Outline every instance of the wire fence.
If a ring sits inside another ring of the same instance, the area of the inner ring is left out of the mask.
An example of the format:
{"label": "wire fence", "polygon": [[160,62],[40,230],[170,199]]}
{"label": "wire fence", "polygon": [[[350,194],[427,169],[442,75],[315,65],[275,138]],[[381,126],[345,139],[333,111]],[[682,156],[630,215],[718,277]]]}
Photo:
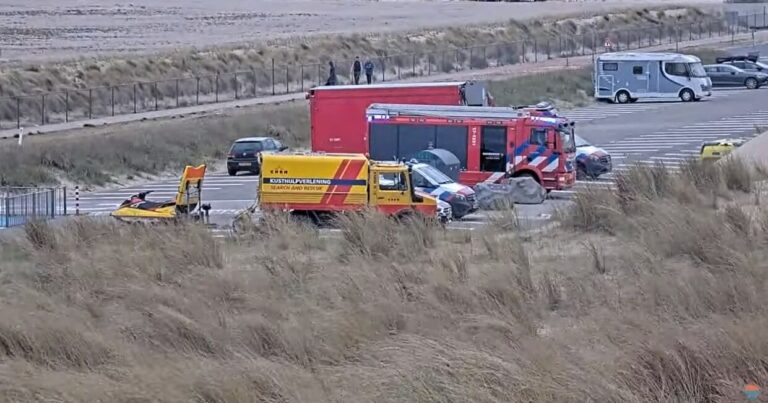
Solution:
{"label": "wire fence", "polygon": [[38,187],[0,187],[0,228],[23,225],[31,219],[52,219],[59,216],[65,216],[67,213],[67,191],[66,187],[52,187],[48,188]]}
{"label": "wire fence", "polygon": [[[326,63],[276,65],[273,59],[271,68],[226,72],[208,75],[80,89],[71,89],[47,93],[0,98],[0,130],[76,121],[268,96],[304,92],[314,86],[326,84],[330,66]],[[568,59],[572,57],[594,55],[607,50],[617,51],[639,49],[662,45],[671,45],[708,38],[729,36],[733,39],[736,34],[752,32],[768,25],[766,13],[747,15],[731,15],[697,23],[585,32],[581,34],[536,36],[512,42],[493,43],[462,47],[445,48],[434,51],[377,56],[370,58],[375,67],[371,78],[373,82],[384,82],[416,77],[524,63],[537,63],[555,59]],[[334,61],[338,84],[353,84],[351,69],[353,60]],[[367,81],[364,71],[360,80],[363,85]]]}

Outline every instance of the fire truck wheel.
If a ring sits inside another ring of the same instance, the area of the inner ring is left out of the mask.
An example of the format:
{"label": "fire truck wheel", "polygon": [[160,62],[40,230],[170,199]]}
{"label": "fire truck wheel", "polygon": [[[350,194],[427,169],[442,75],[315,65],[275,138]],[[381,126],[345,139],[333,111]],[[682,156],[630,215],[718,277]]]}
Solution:
{"label": "fire truck wheel", "polygon": [[630,102],[631,98],[629,93],[626,91],[622,90],[617,93],[616,98],[617,102],[621,104],[625,104],[629,102]]}

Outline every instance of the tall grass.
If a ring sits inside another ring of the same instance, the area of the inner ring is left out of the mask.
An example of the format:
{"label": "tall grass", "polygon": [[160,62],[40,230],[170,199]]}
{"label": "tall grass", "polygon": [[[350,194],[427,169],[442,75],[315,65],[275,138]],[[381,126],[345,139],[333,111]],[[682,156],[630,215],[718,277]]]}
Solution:
{"label": "tall grass", "polygon": [[[417,220],[397,222],[371,212],[340,219],[340,232],[322,233],[282,215],[269,216],[264,226],[224,242],[193,225],[143,228],[86,218],[53,227],[36,222],[20,234],[5,233],[0,244],[0,362],[0,400],[212,402],[253,401],[276,402],[398,402],[431,401],[522,402],[579,401],[628,402],[669,401],[733,402],[747,382],[761,385],[768,375],[764,363],[768,345],[762,336],[768,329],[768,271],[765,246],[768,242],[768,209],[745,201],[751,195],[731,186],[723,168],[718,187],[687,186],[689,175],[639,167],[628,174],[619,193],[584,193],[557,232],[521,237],[517,228],[498,225],[470,232],[446,232]],[[713,191],[721,200],[716,210],[708,200]]]}
{"label": "tall grass", "polygon": [[289,146],[307,145],[309,136],[308,112],[306,104],[287,104],[261,107],[255,110],[233,112],[229,115],[216,115],[207,117],[155,122],[144,122],[102,129],[80,136],[48,138],[27,138],[22,148],[12,142],[0,145],[0,186],[33,185],[56,183],[61,179],[81,185],[105,185],[119,176],[156,175],[170,170],[176,173],[186,164],[197,165],[202,162],[217,163],[223,160],[232,142],[239,137],[262,136],[266,135],[275,136]]}

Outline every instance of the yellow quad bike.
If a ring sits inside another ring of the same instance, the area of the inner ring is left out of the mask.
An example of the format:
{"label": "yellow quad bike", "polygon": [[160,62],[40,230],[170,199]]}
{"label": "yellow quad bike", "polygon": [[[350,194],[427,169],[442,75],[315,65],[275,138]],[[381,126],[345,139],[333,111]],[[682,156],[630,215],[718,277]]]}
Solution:
{"label": "yellow quad bike", "polygon": [[745,143],[747,139],[721,139],[707,142],[702,144],[700,152],[700,160],[710,162],[715,161],[731,153],[731,152]]}
{"label": "yellow quad bike", "polygon": [[137,194],[122,202],[118,208],[112,212],[111,216],[123,222],[135,223],[140,222],[154,223],[161,222],[174,222],[181,218],[190,218],[196,221],[202,218],[208,219],[210,205],[201,203],[202,187],[206,169],[205,164],[196,167],[186,166],[183,172],[175,200],[171,200],[159,202],[146,200],[146,196],[153,191],[148,191]]}

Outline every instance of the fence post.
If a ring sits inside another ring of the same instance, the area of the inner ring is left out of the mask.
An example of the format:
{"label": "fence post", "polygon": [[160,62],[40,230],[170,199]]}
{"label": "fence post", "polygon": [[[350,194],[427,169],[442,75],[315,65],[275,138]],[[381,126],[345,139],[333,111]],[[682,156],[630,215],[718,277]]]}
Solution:
{"label": "fence post", "polygon": [[290,90],[288,89],[290,88],[289,85],[290,80],[289,77],[289,66],[286,65],[286,94],[288,94]]}
{"label": "fence post", "polygon": [[111,115],[114,116],[115,116],[115,95],[114,97],[115,88],[113,85],[111,88],[110,86],[111,92]]}
{"label": "fence post", "polygon": [[521,63],[527,63],[526,52],[525,40],[522,40],[521,43]]}
{"label": "fence post", "polygon": [[76,185],[75,188],[75,215],[78,216],[80,215],[79,206],[79,186]]}
{"label": "fence post", "polygon": [[137,113],[137,85],[135,82],[133,85],[133,112],[134,114]]}
{"label": "fence post", "polygon": [[175,104],[177,109],[179,106],[179,79],[176,79],[175,82],[175,96],[176,100]]}
{"label": "fence post", "polygon": [[18,97],[16,98],[17,102],[16,109],[17,125],[17,129],[20,129],[20,97]]}
{"label": "fence post", "polygon": [[89,109],[88,107],[89,113],[89,119],[92,119],[92,89],[89,89]]}
{"label": "fence post", "polygon": [[431,74],[431,63],[432,65],[431,58],[431,54],[428,53],[427,56],[427,68],[428,76],[432,75]]}
{"label": "fence post", "polygon": [[538,47],[536,38],[535,37],[533,41],[534,51],[534,63],[538,63]]}
{"label": "fence post", "polygon": [[63,204],[63,213],[62,215],[66,216],[67,214],[67,188],[65,185],[62,189],[63,198],[62,202]]}
{"label": "fence post", "polygon": [[158,109],[158,85],[157,81],[153,83],[154,101],[154,108],[156,112]]}
{"label": "fence post", "polygon": [[196,105],[199,105],[200,84],[200,78],[198,75],[196,78]]}
{"label": "fence post", "polygon": [[416,53],[412,54],[412,73],[415,78],[416,75],[415,66],[416,64]]}
{"label": "fence post", "polygon": [[384,82],[385,81],[386,65],[385,59],[381,59],[382,71],[382,82]]}
{"label": "fence post", "polygon": [[65,90],[65,122],[68,122],[69,106],[69,97],[68,90]]}
{"label": "fence post", "polygon": [[238,100],[239,98],[239,91],[238,86],[239,88],[238,75],[236,71],[234,74],[234,83],[235,99]]}
{"label": "fence post", "polygon": [[497,44],[496,46],[497,52],[497,58],[496,67],[502,66],[503,64],[502,58],[501,55],[501,50],[500,45]]}
{"label": "fence post", "polygon": [[45,125],[45,94],[42,94],[41,97],[41,125]]}
{"label": "fence post", "polygon": [[548,37],[547,39],[546,48],[547,56],[547,60],[551,60],[551,56],[550,41]]}
{"label": "fence post", "polygon": [[471,71],[472,67],[473,51],[472,47],[469,47],[469,68]]}
{"label": "fence post", "polygon": [[300,65],[301,83],[301,88],[300,86],[301,92],[304,92],[304,65],[302,64]]}
{"label": "fence post", "polygon": [[218,103],[219,101],[219,72],[217,72],[215,76],[215,103]]}
{"label": "fence post", "polygon": [[275,95],[275,62],[273,57],[271,60],[271,67],[272,65],[271,71],[272,91],[272,95]]}
{"label": "fence post", "polygon": [[257,82],[256,73],[254,69],[252,68],[251,72],[252,74],[252,80],[253,92],[253,96],[256,97],[257,93]]}

